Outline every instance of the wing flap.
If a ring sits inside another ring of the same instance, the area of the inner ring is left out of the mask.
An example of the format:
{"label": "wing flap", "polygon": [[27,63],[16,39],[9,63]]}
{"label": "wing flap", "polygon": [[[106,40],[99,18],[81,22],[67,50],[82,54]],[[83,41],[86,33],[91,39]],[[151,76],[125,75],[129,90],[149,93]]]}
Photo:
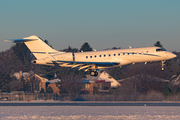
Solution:
{"label": "wing flap", "polygon": [[86,65],[81,67],[77,70],[81,70],[89,67],[93,65]]}
{"label": "wing flap", "polygon": [[74,68],[82,65],[84,64],[75,64],[70,68]]}

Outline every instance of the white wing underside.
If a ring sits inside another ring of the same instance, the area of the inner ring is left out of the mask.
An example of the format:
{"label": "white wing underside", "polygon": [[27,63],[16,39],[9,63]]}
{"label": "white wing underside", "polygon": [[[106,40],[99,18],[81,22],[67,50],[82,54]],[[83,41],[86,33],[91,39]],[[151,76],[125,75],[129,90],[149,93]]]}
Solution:
{"label": "white wing underside", "polygon": [[53,64],[53,66],[58,66],[56,65],[63,67],[78,68],[76,69],[81,70],[88,71],[90,69],[98,69],[100,67],[110,67],[119,65],[119,63],[113,62],[115,63],[109,62],[84,62],[78,61],[80,62],[74,61],[52,61],[52,63],[46,63],[49,64]]}

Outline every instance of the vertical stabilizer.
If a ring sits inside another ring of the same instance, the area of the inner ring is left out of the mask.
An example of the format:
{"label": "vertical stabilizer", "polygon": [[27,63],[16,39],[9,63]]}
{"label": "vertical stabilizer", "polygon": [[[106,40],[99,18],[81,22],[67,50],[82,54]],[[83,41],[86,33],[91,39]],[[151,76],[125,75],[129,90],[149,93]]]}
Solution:
{"label": "vertical stabilizer", "polygon": [[[15,43],[20,43],[24,42],[25,44],[33,54],[36,58],[36,59],[40,59],[45,58],[59,53],[63,53],[65,52],[61,52],[56,50],[52,48],[48,45],[42,40],[38,37],[34,35],[31,36],[27,37],[26,37],[22,39],[16,39],[10,40],[11,41]],[[10,41],[9,40],[5,40],[8,41]]]}
{"label": "vertical stabilizer", "polygon": [[40,59],[48,57],[47,54],[52,55],[59,53],[60,53],[60,52],[52,48],[43,41],[38,37],[34,35],[24,38],[22,38],[26,40],[26,39],[30,41],[26,41],[24,42],[26,45],[37,59]]}

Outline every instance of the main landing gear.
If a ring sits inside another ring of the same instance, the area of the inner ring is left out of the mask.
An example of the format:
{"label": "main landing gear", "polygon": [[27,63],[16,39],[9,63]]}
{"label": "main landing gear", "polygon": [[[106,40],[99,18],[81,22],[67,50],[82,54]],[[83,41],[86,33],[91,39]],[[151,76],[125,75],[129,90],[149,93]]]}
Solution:
{"label": "main landing gear", "polygon": [[98,74],[97,70],[93,71],[91,71],[90,74],[92,76],[97,76]]}
{"label": "main landing gear", "polygon": [[161,61],[161,67],[163,71],[164,69],[165,64],[164,64],[166,60],[162,60],[164,61]]}

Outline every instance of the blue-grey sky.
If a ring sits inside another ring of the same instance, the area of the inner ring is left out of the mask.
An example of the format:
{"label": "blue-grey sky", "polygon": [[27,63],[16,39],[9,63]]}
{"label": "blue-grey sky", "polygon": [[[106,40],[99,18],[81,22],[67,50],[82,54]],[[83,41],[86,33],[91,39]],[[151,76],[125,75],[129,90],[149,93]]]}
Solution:
{"label": "blue-grey sky", "polygon": [[7,43],[3,41],[9,39],[13,39],[26,37],[32,35],[37,35],[43,39],[47,39],[52,46],[56,49],[63,49],[69,46],[77,48],[80,48],[84,42],[88,42],[91,46],[93,48],[97,50],[101,50],[114,47],[128,48],[128,46],[137,47],[152,46],[156,41],[160,41],[167,50],[172,51],[176,51],[180,52],[180,0],[0,0],[0,52],[9,49],[12,45],[12,43]]}

